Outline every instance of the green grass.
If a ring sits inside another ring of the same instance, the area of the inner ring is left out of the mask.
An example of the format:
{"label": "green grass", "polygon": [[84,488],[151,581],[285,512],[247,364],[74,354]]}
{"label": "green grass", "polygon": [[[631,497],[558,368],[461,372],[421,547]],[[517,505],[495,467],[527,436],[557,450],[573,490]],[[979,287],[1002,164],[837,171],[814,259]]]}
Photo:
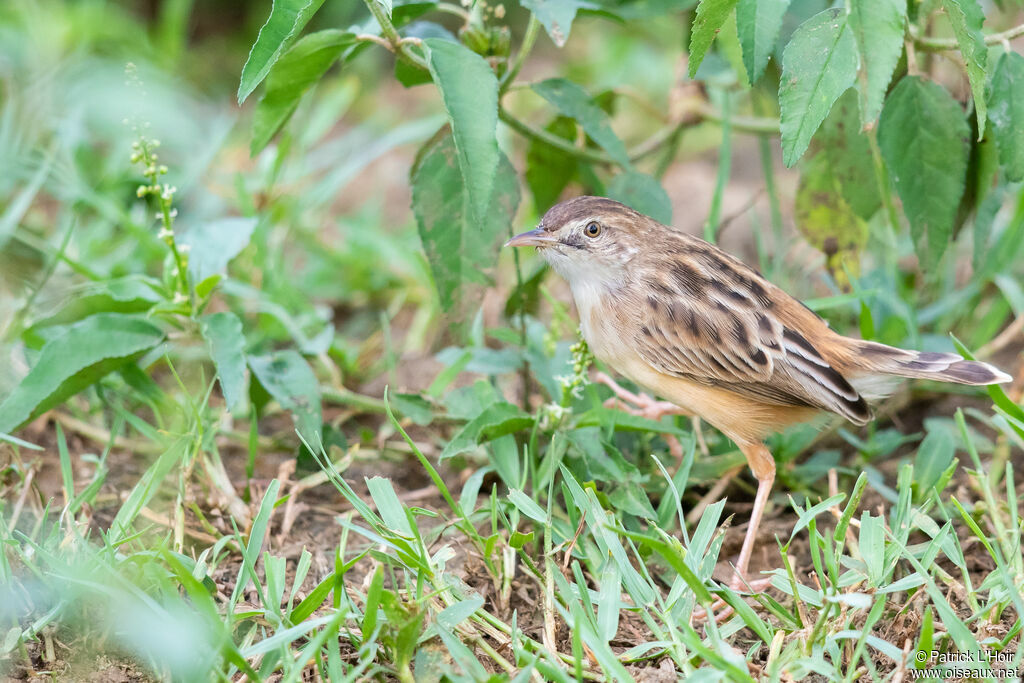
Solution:
{"label": "green grass", "polygon": [[[52,18],[23,5],[0,11],[0,102],[0,402],[20,390],[15,433],[0,433],[0,676],[161,680],[651,680],[910,680],[920,673],[949,678],[948,653],[967,653],[978,667],[1023,672],[1024,417],[1017,380],[1010,393],[915,383],[878,407],[879,421],[861,430],[832,421],[772,437],[779,474],[755,559],[773,581],[763,594],[736,593],[724,579],[739,548],[755,486],[736,447],[705,425],[699,435],[686,419],[652,422],[602,407],[609,392],[586,381],[592,360],[578,343],[565,289],[530,257],[501,256],[486,301],[461,328],[450,328],[406,203],[412,155],[444,122],[437,100],[365,85],[389,77],[388,66],[365,59],[319,85],[275,144],[248,159],[251,112],[229,105],[252,35],[198,39],[192,52],[180,24],[189,3],[171,3],[151,27],[101,2],[44,3]],[[769,201],[746,213],[764,272],[844,331],[913,348],[978,350],[1007,369],[1019,369],[1024,230],[1021,184],[1003,183],[984,230],[972,215],[934,273],[917,272],[909,232],[877,214],[847,292],[784,231],[787,172],[772,162],[766,137],[751,146],[738,113],[725,140],[734,168],[762,166],[763,176],[750,183],[707,165],[718,223],[731,184]],[[637,88],[661,89],[662,58],[639,49],[627,29],[584,20],[573,32],[587,35],[585,55],[565,56],[567,72],[618,74],[624,54],[646,74]],[[698,157],[708,146],[705,125],[674,137],[657,174]],[[734,610],[722,623],[695,618],[721,602]],[[209,71],[231,54],[230,80]],[[679,439],[684,457],[675,462],[665,437]],[[139,60],[125,86],[125,54]]]}

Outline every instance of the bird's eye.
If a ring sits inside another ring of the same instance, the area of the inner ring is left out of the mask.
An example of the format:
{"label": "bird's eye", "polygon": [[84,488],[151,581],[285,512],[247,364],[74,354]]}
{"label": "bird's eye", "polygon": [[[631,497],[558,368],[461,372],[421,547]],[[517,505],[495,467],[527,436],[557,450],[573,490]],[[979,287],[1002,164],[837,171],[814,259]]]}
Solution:
{"label": "bird's eye", "polygon": [[584,234],[589,237],[593,238],[598,236],[601,232],[601,226],[595,222],[591,222],[586,225],[584,229]]}

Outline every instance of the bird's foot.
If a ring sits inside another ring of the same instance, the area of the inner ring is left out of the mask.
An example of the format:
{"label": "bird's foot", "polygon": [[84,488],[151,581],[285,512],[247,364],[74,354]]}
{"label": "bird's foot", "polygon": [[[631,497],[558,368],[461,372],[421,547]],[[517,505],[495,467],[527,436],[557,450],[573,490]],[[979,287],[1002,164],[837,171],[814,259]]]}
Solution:
{"label": "bird's foot", "polygon": [[[603,403],[606,408],[618,408],[630,414],[657,421],[666,415],[676,414],[692,417],[693,425],[702,453],[707,454],[707,448],[700,430],[700,422],[698,417],[692,415],[675,404],[665,401],[658,401],[645,394],[636,394],[622,387],[604,372],[598,372],[595,376],[595,382],[608,386],[615,395]],[[683,455],[683,450],[679,440],[673,435],[664,433],[663,437],[671,454],[677,462],[681,462]]]}
{"label": "bird's foot", "polygon": [[648,395],[634,393],[622,387],[604,372],[598,372],[595,376],[595,382],[608,386],[616,395],[605,402],[605,406],[611,408],[618,408],[630,414],[657,421],[666,415],[674,414],[683,415],[690,414],[675,404],[665,401],[658,401]]}

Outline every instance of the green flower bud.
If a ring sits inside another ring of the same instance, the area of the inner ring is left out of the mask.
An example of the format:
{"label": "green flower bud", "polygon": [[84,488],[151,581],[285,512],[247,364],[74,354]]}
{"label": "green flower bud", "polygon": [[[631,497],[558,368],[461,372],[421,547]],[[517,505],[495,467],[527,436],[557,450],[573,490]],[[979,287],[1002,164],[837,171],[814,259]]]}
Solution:
{"label": "green flower bud", "polygon": [[490,39],[486,30],[480,26],[468,25],[459,30],[459,36],[462,43],[467,47],[478,54],[484,56],[488,54],[490,46]]}

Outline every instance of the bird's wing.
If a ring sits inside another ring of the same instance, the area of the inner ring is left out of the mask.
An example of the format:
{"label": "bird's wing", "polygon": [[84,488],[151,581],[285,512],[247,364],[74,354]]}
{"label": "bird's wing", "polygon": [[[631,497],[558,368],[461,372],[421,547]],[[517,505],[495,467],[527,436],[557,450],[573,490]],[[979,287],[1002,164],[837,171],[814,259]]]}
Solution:
{"label": "bird's wing", "polygon": [[671,256],[668,269],[647,279],[642,290],[647,294],[632,319],[633,335],[641,357],[661,373],[727,389],[775,404],[809,406],[835,412],[859,424],[871,418],[864,399],[803,335],[782,323],[774,312],[781,305],[800,305],[738,261],[709,245],[706,250]]}

